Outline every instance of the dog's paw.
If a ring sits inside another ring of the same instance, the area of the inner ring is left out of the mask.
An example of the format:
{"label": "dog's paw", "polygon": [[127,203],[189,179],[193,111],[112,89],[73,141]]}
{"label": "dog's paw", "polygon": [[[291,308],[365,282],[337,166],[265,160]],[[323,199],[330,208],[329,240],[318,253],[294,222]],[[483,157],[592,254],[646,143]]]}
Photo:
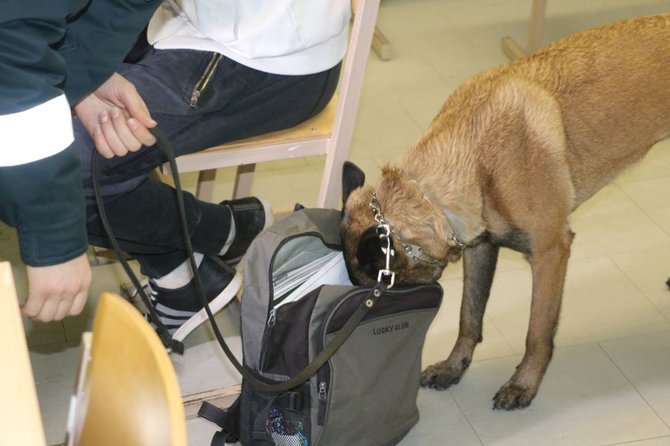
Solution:
{"label": "dog's paw", "polygon": [[501,387],[500,389],[493,398],[494,403],[493,408],[496,410],[513,410],[525,408],[530,405],[536,394],[536,390],[532,390],[514,383],[510,381]]}
{"label": "dog's paw", "polygon": [[448,361],[443,361],[427,367],[421,374],[420,383],[421,387],[429,387],[438,390],[444,390],[453,385],[457,384],[460,380],[465,370],[469,364],[463,364],[463,367],[456,369],[448,365]]}

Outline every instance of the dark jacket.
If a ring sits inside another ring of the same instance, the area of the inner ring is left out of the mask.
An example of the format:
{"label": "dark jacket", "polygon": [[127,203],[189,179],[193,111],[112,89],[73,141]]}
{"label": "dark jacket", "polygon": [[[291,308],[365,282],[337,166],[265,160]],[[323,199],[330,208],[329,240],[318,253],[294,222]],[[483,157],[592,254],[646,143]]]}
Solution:
{"label": "dark jacket", "polygon": [[[71,106],[100,85],[114,72],[159,4],[158,0],[3,0],[0,16],[0,117],[27,110],[65,94]],[[74,258],[86,251],[85,210],[78,161],[72,150],[68,148],[52,156],[17,166],[0,167],[0,219],[17,228],[22,259],[26,264],[37,266],[57,264]],[[12,141],[6,141],[0,134],[0,151],[12,150]],[[40,125],[37,121],[31,131],[40,132]]]}

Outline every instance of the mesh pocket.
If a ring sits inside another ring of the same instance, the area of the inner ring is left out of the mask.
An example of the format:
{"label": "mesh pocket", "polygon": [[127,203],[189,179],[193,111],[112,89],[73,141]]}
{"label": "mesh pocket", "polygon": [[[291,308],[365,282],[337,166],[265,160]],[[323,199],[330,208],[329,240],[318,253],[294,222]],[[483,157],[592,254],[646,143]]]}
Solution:
{"label": "mesh pocket", "polygon": [[292,411],[283,407],[275,400],[269,410],[265,422],[265,432],[269,434],[276,446],[309,446],[309,434],[308,430],[309,424],[309,420],[304,411]]}
{"label": "mesh pocket", "polygon": [[268,394],[247,388],[243,386],[242,395],[240,438],[243,445],[253,445],[255,440],[261,440],[277,446],[310,446],[310,419],[308,385],[298,390],[278,394]]}

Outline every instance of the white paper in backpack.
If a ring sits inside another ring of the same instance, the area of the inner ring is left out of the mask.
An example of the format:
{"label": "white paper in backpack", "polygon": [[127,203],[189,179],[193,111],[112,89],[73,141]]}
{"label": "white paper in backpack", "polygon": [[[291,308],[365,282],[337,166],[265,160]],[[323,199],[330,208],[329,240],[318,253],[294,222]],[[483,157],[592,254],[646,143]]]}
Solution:
{"label": "white paper in backpack", "polygon": [[[280,301],[276,303],[275,308],[290,302],[295,302],[312,290],[323,284],[334,285],[351,285],[342,252],[335,252],[327,256],[327,262],[323,264],[319,262],[318,268],[312,268],[308,276],[302,276],[304,279],[300,285],[296,281],[297,288],[284,297],[279,297]],[[277,293],[275,288],[275,296],[283,296]]]}
{"label": "white paper in backpack", "polygon": [[297,268],[284,272],[277,278],[273,277],[274,301],[278,302],[284,298],[284,297],[303,283],[310,277],[322,268],[332,259],[338,255],[338,251],[332,251],[322,256],[312,260],[305,264]]}

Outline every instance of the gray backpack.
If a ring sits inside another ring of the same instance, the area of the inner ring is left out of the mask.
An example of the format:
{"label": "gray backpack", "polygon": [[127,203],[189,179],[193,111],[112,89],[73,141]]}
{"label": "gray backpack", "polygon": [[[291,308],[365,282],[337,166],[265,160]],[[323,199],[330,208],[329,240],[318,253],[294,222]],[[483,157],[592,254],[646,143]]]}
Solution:
{"label": "gray backpack", "polygon": [[[242,445],[305,446],[383,446],[397,444],[416,423],[419,417],[416,401],[419,385],[421,354],[426,332],[442,301],[442,289],[438,284],[388,288],[382,281],[373,288],[329,284],[329,277],[339,277],[336,282],[341,283],[342,274],[334,265],[342,266],[339,230],[341,212],[327,209],[301,209],[278,221],[256,238],[247,252],[244,262],[244,287],[241,301],[243,360],[246,371],[239,400],[225,412],[207,403],[203,404],[200,415],[218,424],[223,429],[215,435],[212,445],[239,440]],[[325,284],[300,287],[300,280],[285,280],[292,273],[299,275],[312,264],[312,273],[324,276]]]}

